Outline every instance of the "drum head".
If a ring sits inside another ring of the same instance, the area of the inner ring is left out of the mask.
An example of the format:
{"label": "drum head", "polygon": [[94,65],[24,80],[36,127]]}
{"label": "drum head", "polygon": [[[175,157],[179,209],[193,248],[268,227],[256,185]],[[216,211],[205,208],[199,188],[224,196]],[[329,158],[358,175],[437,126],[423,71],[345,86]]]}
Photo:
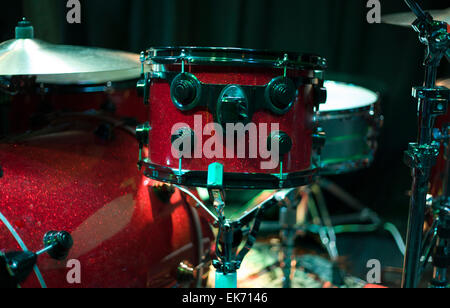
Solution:
{"label": "drum head", "polygon": [[376,93],[365,88],[351,84],[348,84],[332,81],[325,82],[325,86],[327,89],[327,95],[328,97],[326,103],[320,106],[320,112],[330,112],[346,110],[358,109],[367,107],[377,102],[379,97]]}

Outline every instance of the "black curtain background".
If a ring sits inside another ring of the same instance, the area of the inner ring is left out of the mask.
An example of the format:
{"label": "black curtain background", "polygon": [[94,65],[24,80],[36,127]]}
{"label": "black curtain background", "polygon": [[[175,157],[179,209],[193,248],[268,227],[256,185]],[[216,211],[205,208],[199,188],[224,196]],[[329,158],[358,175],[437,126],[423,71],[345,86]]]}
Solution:
{"label": "black curtain background", "polygon": [[[380,24],[368,24],[366,17],[368,11],[367,0],[224,0],[82,0],[82,24],[70,26],[66,21],[66,0],[23,0],[4,3],[0,12],[0,40],[4,41],[13,37],[15,24],[23,16],[29,18],[35,26],[36,37],[54,43],[93,46],[139,52],[151,46],[179,45],[239,47],[310,52],[326,57],[329,61],[329,71],[326,78],[356,83],[381,93],[385,124],[380,140],[380,148],[374,165],[369,169],[352,174],[332,178],[383,216],[392,218],[401,223],[405,223],[408,209],[407,192],[411,185],[410,171],[403,163],[403,152],[416,137],[416,106],[410,98],[411,86],[423,84],[423,70],[421,66],[424,50],[413,29]],[[382,14],[406,11],[407,7],[402,0],[382,0]],[[448,1],[429,1],[419,1],[427,9],[441,9],[448,7]],[[438,76],[449,77],[449,65],[445,60]]]}

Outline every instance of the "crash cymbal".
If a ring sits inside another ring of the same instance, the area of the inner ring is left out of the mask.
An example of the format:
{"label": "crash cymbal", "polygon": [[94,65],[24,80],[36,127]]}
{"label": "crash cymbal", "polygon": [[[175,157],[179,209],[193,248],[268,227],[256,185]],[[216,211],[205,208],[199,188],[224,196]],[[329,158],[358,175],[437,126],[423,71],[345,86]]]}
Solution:
{"label": "crash cymbal", "polygon": [[62,84],[98,83],[138,78],[141,72],[141,65],[138,54],[95,48],[51,44],[34,38],[34,30],[28,21],[22,21],[16,29],[16,39],[10,40],[0,44],[0,76],[9,76],[28,75],[37,76],[38,82]]}
{"label": "crash cymbal", "polygon": [[437,81],[436,84],[438,86],[445,87],[450,89],[450,78],[448,79],[442,79]]}
{"label": "crash cymbal", "polygon": [[[407,27],[411,26],[412,24],[417,18],[412,12],[406,12],[402,13],[398,13],[394,14],[386,15],[381,18],[383,23],[395,25]],[[442,21],[450,24],[450,8],[442,10],[434,10],[428,11],[433,17],[434,20],[438,21]]]}

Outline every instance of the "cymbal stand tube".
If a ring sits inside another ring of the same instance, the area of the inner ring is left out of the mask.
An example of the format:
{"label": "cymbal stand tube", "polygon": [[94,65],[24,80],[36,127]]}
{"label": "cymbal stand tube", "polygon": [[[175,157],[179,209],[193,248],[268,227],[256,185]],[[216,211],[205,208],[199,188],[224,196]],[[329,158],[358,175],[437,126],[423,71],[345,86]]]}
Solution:
{"label": "cymbal stand tube", "polygon": [[439,154],[439,144],[433,141],[432,133],[435,117],[446,112],[448,103],[448,93],[444,95],[440,89],[435,87],[438,65],[449,48],[450,38],[447,32],[447,25],[442,22],[435,22],[429,14],[425,13],[415,1],[405,0],[408,5],[419,18],[413,23],[413,27],[419,34],[420,41],[427,46],[425,62],[426,70],[424,87],[414,89],[413,96],[417,99],[419,107],[419,126],[418,141],[409,145],[409,149],[405,154],[405,161],[412,170],[413,180],[407,236],[407,240],[402,283],[402,288],[416,288],[420,280],[420,266],[422,247],[423,231],[429,179],[431,171]]}

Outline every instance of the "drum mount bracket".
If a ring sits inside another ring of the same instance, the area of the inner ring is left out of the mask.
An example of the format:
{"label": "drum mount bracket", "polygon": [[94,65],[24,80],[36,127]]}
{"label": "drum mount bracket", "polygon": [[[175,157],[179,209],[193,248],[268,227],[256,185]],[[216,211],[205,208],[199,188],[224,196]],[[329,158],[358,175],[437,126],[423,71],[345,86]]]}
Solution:
{"label": "drum mount bracket", "polygon": [[405,152],[405,162],[410,168],[418,170],[423,174],[430,172],[431,168],[435,165],[437,158],[439,154],[439,144],[435,143],[428,145],[420,145],[416,143],[410,143],[408,151]]}
{"label": "drum mount bracket", "polygon": [[[440,115],[446,114],[448,106],[450,90],[441,88],[435,88],[417,87],[413,89],[413,97],[420,103],[426,102],[428,105],[428,114],[429,118],[423,129],[431,131],[433,126],[434,118]],[[418,170],[423,174],[428,174],[433,166],[435,165],[437,157],[439,156],[439,150],[440,146],[439,142],[436,141],[424,144],[411,143],[408,150],[405,153],[405,162],[410,168]]]}
{"label": "drum mount bracket", "polygon": [[[217,259],[212,262],[216,270],[216,288],[237,288],[237,273],[245,257],[255,244],[261,225],[265,211],[269,208],[278,204],[287,198],[287,196],[295,191],[295,189],[281,191],[262,203],[258,206],[244,215],[238,221],[231,221],[225,218],[225,192],[223,189],[223,165],[216,163],[209,165],[208,172],[208,190],[215,209],[217,214],[217,225],[219,230],[216,242],[216,251]],[[253,225],[248,234],[244,247],[239,252],[238,249],[243,238],[243,228],[250,225],[254,221]]]}

